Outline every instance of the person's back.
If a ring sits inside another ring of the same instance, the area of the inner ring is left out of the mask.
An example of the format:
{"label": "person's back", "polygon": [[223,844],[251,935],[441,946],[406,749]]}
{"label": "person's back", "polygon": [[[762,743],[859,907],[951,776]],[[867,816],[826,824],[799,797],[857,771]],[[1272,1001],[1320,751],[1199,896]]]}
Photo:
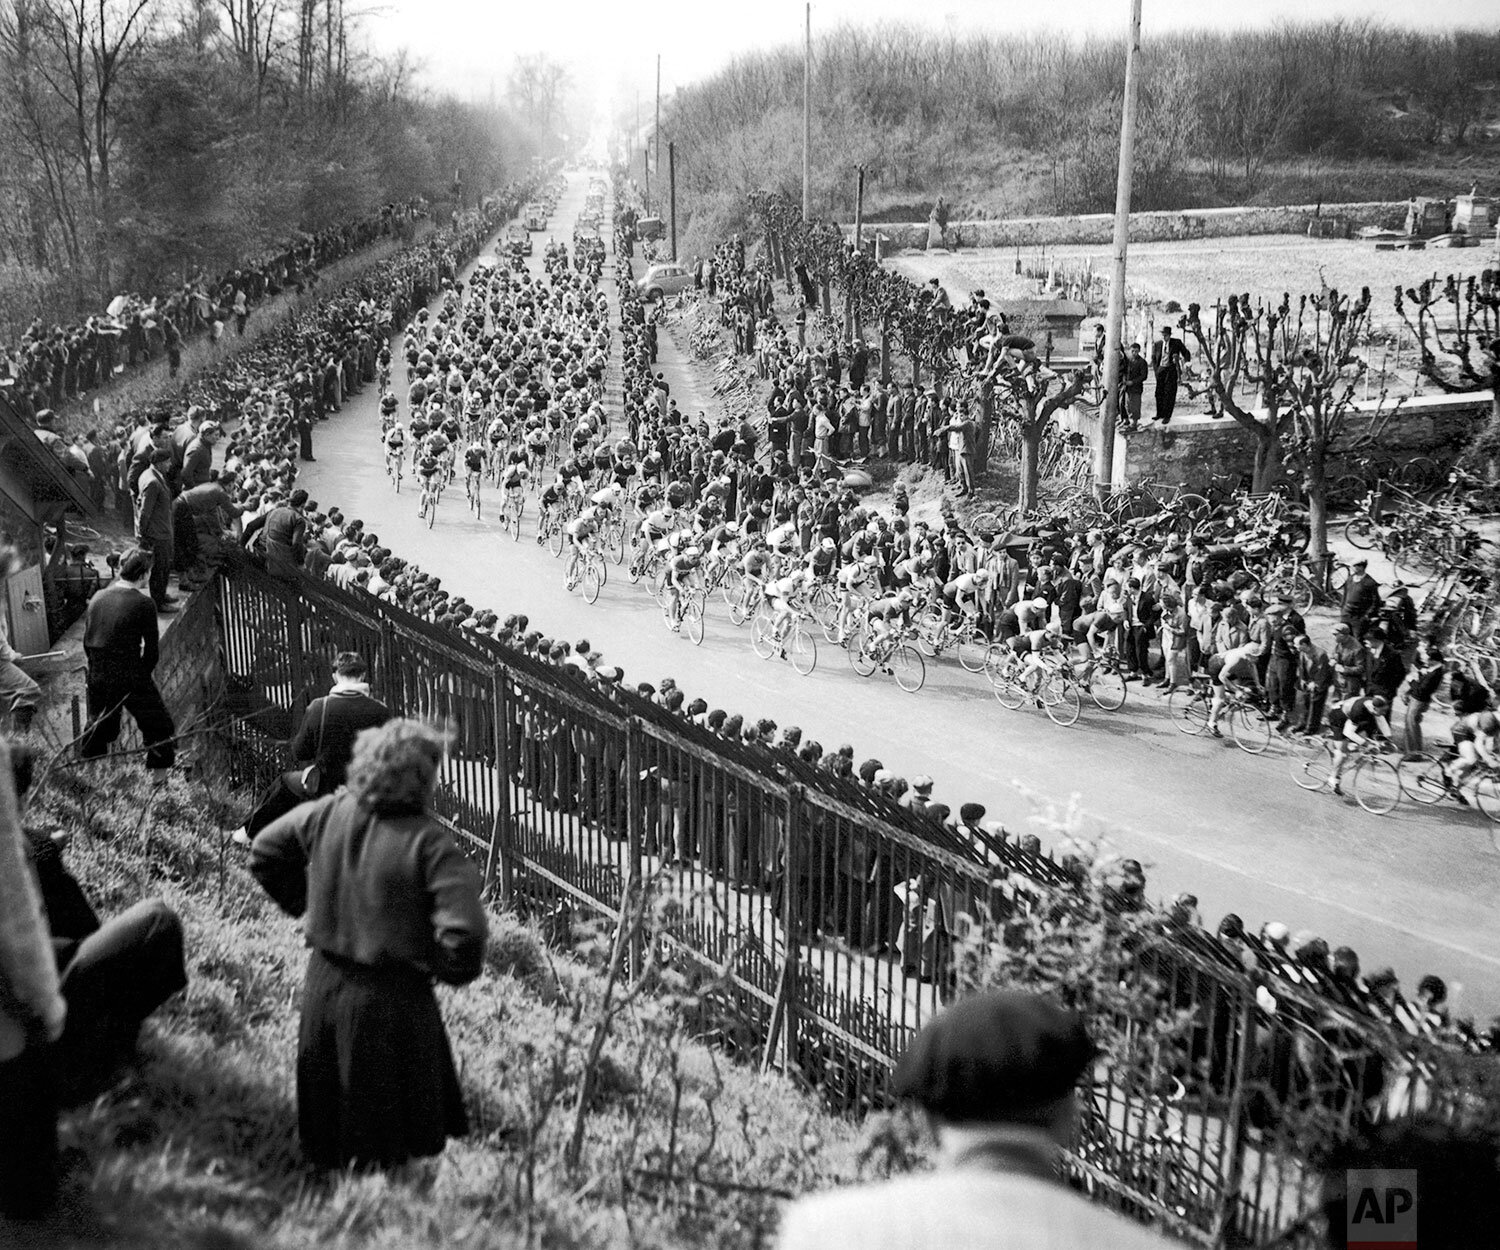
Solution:
{"label": "person's back", "polygon": [[[1148,1228],[1096,1204],[1051,1178],[1044,1149],[1021,1139],[1016,1149],[988,1152],[995,1157],[931,1173],[900,1178],[878,1185],[845,1189],[802,1200],[792,1208],[782,1226],[777,1250],[1092,1250],[1164,1250],[1173,1243]],[[1044,1138],[1044,1134],[1017,1129],[1017,1136]]]}

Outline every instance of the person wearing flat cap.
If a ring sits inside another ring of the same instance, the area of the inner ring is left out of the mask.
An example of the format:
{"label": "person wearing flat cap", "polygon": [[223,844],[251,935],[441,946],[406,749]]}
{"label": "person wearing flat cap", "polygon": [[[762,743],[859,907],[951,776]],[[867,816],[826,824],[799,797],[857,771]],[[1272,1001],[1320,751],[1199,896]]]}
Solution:
{"label": "person wearing flat cap", "polygon": [[781,1227],[778,1250],[1128,1250],[1162,1250],[1176,1243],[1064,1186],[1057,1172],[1057,1151],[1071,1139],[1075,1114],[1075,1088],[1097,1053],[1080,1018],[1033,994],[988,990],[959,1000],[922,1029],[895,1069],[894,1090],[926,1110],[940,1145],[935,1171],[804,1198],[789,1207]]}

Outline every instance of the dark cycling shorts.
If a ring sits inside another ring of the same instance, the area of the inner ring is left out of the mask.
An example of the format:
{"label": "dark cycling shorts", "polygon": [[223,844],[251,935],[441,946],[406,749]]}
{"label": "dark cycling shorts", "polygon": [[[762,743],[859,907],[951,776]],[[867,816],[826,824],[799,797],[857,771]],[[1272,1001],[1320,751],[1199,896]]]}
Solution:
{"label": "dark cycling shorts", "polygon": [[1206,668],[1210,678],[1217,684],[1221,684],[1221,676],[1225,661],[1223,654],[1215,654],[1209,658]]}

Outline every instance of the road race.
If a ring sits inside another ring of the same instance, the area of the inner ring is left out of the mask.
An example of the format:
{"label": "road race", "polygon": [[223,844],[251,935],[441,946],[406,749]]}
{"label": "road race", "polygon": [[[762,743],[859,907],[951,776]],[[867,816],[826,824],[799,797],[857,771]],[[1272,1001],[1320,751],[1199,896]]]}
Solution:
{"label": "road race", "polygon": [[489,66],[460,45],[475,16],[242,5],[171,22],[155,0],[107,0],[96,15],[0,3],[0,55],[22,85],[0,131],[14,192],[0,207],[0,557],[7,588],[0,690],[0,1109],[0,1232],[31,1244],[158,1245],[165,1234],[262,1242],[852,1246],[896,1235],[957,1245],[1376,1245],[1360,1222],[1369,1202],[1420,1205],[1424,1245],[1488,1245],[1474,1196],[1494,1192],[1493,1076],[1500,1026],[1500,185],[1499,38],[1446,13],[1278,24],[1256,11],[1170,35],[1141,0],[1022,32],[799,10],[776,36],[645,35],[611,15],[567,47],[532,14],[539,48]]}

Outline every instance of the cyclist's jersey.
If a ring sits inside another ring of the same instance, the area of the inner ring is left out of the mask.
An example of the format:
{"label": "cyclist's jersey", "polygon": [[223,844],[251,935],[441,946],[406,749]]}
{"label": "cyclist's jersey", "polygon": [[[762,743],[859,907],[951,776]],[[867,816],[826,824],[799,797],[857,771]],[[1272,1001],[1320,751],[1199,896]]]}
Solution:
{"label": "cyclist's jersey", "polygon": [[836,578],[838,586],[845,591],[851,591],[871,581],[874,575],[873,571],[861,561],[856,561],[845,565],[839,571]]}
{"label": "cyclist's jersey", "polygon": [[384,442],[388,450],[395,451],[404,448],[406,441],[405,431],[398,425],[389,430],[385,436]]}
{"label": "cyclist's jersey", "polygon": [[790,551],[796,542],[798,531],[795,522],[788,521],[772,529],[767,536],[768,543],[774,548],[782,552]]}
{"label": "cyclist's jersey", "polygon": [[988,587],[990,578],[988,573],[980,571],[963,574],[952,583],[956,597],[976,596]]}
{"label": "cyclist's jersey", "polygon": [[690,574],[699,567],[701,560],[700,556],[681,553],[674,557],[670,563],[670,573],[674,581]]}
{"label": "cyclist's jersey", "polygon": [[1452,742],[1484,740],[1492,750],[1500,743],[1500,722],[1492,711],[1484,710],[1479,712],[1467,714],[1456,719],[1452,727]]}
{"label": "cyclist's jersey", "polygon": [[872,601],[866,609],[867,616],[872,619],[888,621],[894,618],[908,619],[913,603],[911,598],[899,595],[894,595]]}
{"label": "cyclist's jersey", "polygon": [[472,473],[482,472],[486,464],[486,454],[482,446],[476,443],[469,446],[465,453],[465,465],[468,471]]}
{"label": "cyclist's jersey", "polygon": [[665,509],[657,509],[649,514],[643,521],[643,528],[653,539],[659,539],[667,533],[675,523],[676,519],[673,511]]}
{"label": "cyclist's jersey", "polygon": [[548,446],[548,439],[545,431],[538,429],[533,429],[526,436],[526,444],[533,456],[540,457],[545,456]]}
{"label": "cyclist's jersey", "polygon": [[766,586],[765,593],[772,598],[785,600],[791,596],[802,584],[805,579],[805,573],[798,571],[772,581]]}
{"label": "cyclist's jersey", "polygon": [[1361,735],[1374,736],[1382,734],[1380,714],[1372,707],[1370,698],[1366,696],[1357,696],[1341,701],[1337,710],[1341,713],[1345,723],[1353,726]]}
{"label": "cyclist's jersey", "polygon": [[462,428],[456,420],[449,418],[443,422],[440,428],[441,432],[451,444],[457,444],[462,434]]}
{"label": "cyclist's jersey", "polygon": [[1044,629],[1037,629],[1020,634],[1008,640],[1006,645],[1017,654],[1036,653],[1040,654],[1052,648],[1054,636]]}
{"label": "cyclist's jersey", "polygon": [[418,461],[417,470],[420,477],[431,477],[438,473],[441,467],[437,459],[430,454],[426,454]]}
{"label": "cyclist's jersey", "polygon": [[597,491],[590,496],[590,502],[595,506],[610,511],[618,510],[620,500],[613,487],[607,486]]}
{"label": "cyclist's jersey", "polygon": [[449,440],[439,431],[434,431],[427,436],[425,443],[425,452],[434,458],[444,456],[449,450],[450,446]]}
{"label": "cyclist's jersey", "polygon": [[428,426],[425,418],[418,414],[414,414],[411,418],[409,424],[410,433],[413,441],[420,442],[427,434]]}
{"label": "cyclist's jersey", "polygon": [[490,422],[487,431],[488,441],[493,447],[505,441],[509,436],[509,428],[503,420],[496,418]]}
{"label": "cyclist's jersey", "polygon": [[562,499],[563,489],[561,484],[555,481],[544,488],[540,498],[540,503],[545,507],[553,507]]}
{"label": "cyclist's jersey", "polygon": [[598,533],[599,526],[596,518],[585,512],[565,525],[565,533],[576,541],[580,541],[592,537]]}
{"label": "cyclist's jersey", "polygon": [[741,569],[746,576],[763,580],[769,571],[771,562],[769,554],[762,549],[756,549],[746,553],[741,562]]}

